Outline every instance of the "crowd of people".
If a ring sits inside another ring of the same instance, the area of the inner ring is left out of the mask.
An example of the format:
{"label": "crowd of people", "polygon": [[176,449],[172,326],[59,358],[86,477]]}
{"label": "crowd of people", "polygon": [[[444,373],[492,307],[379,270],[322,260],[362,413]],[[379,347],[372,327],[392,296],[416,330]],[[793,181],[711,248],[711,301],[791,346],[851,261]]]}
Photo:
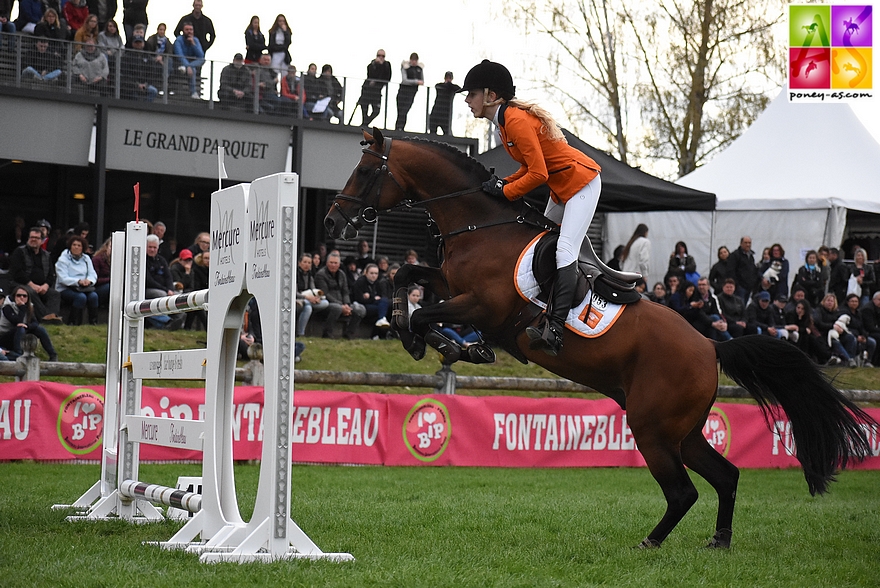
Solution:
{"label": "crowd of people", "polygon": [[[656,283],[648,290],[644,281],[638,286],[644,298],[668,306],[679,313],[702,334],[719,342],[744,335],[764,335],[786,340],[795,345],[820,364],[872,367],[880,362],[876,343],[880,340],[880,286],[877,282],[874,267],[863,248],[855,247],[852,252],[852,263],[843,263],[841,250],[824,246],[807,252],[802,266],[793,272],[781,243],[774,243],[756,257],[750,236],[743,236],[735,251],[723,245],[717,252],[717,260],[707,272],[700,273],[694,258],[689,255],[686,243],[679,241],[669,257],[669,264],[663,281]],[[646,273],[650,252],[647,227],[640,224],[627,246],[619,248],[610,264]]]}
{"label": "crowd of people", "polygon": [[[194,0],[192,12],[182,16],[170,34],[166,23],[159,23],[152,35],[148,35],[147,0],[135,0],[123,2],[122,27],[117,22],[117,3],[86,0],[20,0],[18,18],[12,21],[12,1],[0,0],[0,34],[22,32],[32,36],[22,48],[22,78],[33,83],[58,84],[67,65],[74,84],[88,93],[110,95],[118,75],[121,98],[153,102],[159,92],[165,75],[176,75],[187,80],[190,98],[202,98],[201,75],[207,52],[217,39],[212,19],[203,13],[203,0]],[[292,31],[284,14],[278,14],[266,32],[262,31],[260,16],[253,15],[245,30],[243,48],[221,72],[218,96],[222,108],[342,123],[343,86],[334,75],[332,64],[323,64],[319,74],[316,63],[310,63],[304,72],[298,72],[291,55]],[[384,49],[379,49],[374,60],[368,64],[366,77],[356,107],[361,109],[361,124],[368,127],[381,110],[382,95],[392,78],[392,69]],[[400,83],[396,98],[397,114],[394,129],[403,130],[420,85],[424,85],[424,66],[415,52],[400,65]],[[435,100],[429,116],[429,132],[451,133],[452,99],[462,89],[453,82],[453,73],[446,71],[443,82],[435,84]],[[63,41],[72,42],[69,56]]]}

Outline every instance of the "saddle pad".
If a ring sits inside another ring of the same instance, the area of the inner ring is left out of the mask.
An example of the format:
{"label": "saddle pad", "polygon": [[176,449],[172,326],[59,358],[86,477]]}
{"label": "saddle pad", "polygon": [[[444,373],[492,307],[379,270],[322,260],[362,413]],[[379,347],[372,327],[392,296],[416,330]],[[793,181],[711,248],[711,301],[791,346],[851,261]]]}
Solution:
{"label": "saddle pad", "polygon": [[[591,291],[589,291],[579,305],[571,309],[566,322],[570,329],[582,336],[591,338],[600,336],[612,326],[626,306],[609,302]],[[536,245],[542,235],[539,235],[523,250],[515,267],[514,284],[518,292],[522,298],[542,308],[546,308],[546,304],[537,298],[541,292],[540,287],[532,271],[532,263]],[[589,305],[589,317],[585,316]]]}

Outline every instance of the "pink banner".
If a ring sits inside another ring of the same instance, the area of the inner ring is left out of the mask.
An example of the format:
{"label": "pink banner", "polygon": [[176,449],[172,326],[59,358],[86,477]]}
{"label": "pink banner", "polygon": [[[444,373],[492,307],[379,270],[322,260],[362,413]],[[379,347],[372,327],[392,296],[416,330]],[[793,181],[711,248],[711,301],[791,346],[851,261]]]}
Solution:
{"label": "pink banner", "polygon": [[[402,465],[432,465],[532,467],[644,466],[624,413],[612,400],[560,399],[536,399],[515,397],[423,396],[317,391],[295,391],[291,428],[293,460],[297,462]],[[0,460],[33,460],[52,461],[99,460],[103,426],[103,386],[72,386],[47,382],[0,383]],[[741,468],[796,467],[789,423],[781,419],[771,432],[755,405],[716,403],[703,432],[716,449]],[[263,408],[261,387],[241,387],[235,389],[232,434],[235,460],[260,459]],[[203,389],[144,388],[142,414],[185,419],[204,418]],[[144,445],[141,449],[142,460],[200,460],[200,452]],[[874,428],[869,432],[872,454],[859,468],[880,470],[880,436]],[[868,409],[868,413],[880,421],[880,409]]]}

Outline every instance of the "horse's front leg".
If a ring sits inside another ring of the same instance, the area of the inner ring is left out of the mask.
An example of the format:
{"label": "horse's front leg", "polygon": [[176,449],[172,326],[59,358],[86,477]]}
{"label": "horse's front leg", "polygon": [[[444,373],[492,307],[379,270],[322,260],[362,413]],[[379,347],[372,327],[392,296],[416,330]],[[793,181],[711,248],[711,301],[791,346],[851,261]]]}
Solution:
{"label": "horse's front leg", "polygon": [[476,363],[491,363],[495,361],[494,351],[482,341],[470,345],[463,349],[460,345],[432,326],[437,323],[471,324],[486,316],[487,309],[483,309],[472,294],[463,294],[436,304],[416,310],[410,318],[410,327],[411,331],[423,337],[424,341],[443,355],[446,361],[450,363],[460,360]]}
{"label": "horse's front leg", "polygon": [[410,327],[407,292],[410,285],[415,283],[443,298],[449,297],[448,288],[439,268],[435,268],[406,264],[398,270],[394,280],[394,292],[392,300],[392,327],[397,333],[404,347],[414,359],[420,360],[425,356],[426,345],[423,337],[425,333],[414,332]]}

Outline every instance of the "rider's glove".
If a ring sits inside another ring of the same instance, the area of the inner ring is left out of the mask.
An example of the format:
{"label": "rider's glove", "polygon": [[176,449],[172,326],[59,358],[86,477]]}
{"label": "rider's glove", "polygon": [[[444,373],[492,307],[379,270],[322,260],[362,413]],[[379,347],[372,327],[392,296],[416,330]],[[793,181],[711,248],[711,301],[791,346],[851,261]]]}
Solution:
{"label": "rider's glove", "polygon": [[482,190],[487,193],[495,197],[506,198],[504,194],[503,188],[507,181],[494,175],[490,179],[482,183]]}

